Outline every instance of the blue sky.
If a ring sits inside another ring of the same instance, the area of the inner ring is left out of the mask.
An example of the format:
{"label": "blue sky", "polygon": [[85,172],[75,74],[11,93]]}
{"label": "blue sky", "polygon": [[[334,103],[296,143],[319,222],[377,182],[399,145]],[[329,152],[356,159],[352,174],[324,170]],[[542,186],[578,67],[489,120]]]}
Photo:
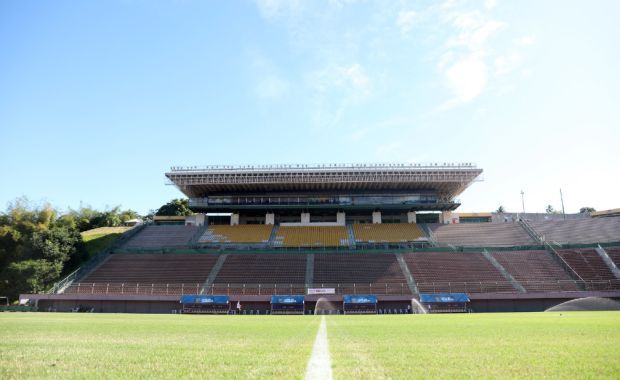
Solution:
{"label": "blue sky", "polygon": [[521,211],[520,190],[525,192],[526,212],[543,212],[548,203],[560,209],[559,188],[563,190],[567,213],[586,206],[604,209],[620,207],[616,192],[620,185],[620,48],[619,1],[353,1],[150,1],[128,0],[97,2],[73,1],[2,1],[0,5],[0,208],[22,194],[35,201],[48,201],[61,208],[91,205],[98,208],[119,205],[145,212],[181,195],[174,187],[165,185],[164,172],[174,165],[353,162],[474,162],[485,170],[483,177],[461,196],[461,211],[491,211],[503,204],[509,211]]}

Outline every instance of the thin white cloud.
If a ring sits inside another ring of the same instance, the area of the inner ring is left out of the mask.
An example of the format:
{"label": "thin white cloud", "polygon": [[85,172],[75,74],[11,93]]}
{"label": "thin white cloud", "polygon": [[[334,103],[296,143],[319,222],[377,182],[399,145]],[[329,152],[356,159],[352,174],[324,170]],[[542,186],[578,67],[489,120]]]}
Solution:
{"label": "thin white cloud", "polygon": [[333,65],[314,72],[310,74],[307,81],[312,91],[312,101],[314,105],[313,118],[315,126],[321,128],[333,126],[338,124],[343,114],[349,107],[363,103],[372,93],[372,82],[363,66],[359,62],[346,65]]}
{"label": "thin white cloud", "polygon": [[331,66],[316,71],[310,75],[309,82],[313,89],[317,92],[322,94],[338,92],[340,96],[353,99],[359,99],[370,95],[371,89],[371,81],[362,65],[357,63],[347,65]]}
{"label": "thin white cloud", "polygon": [[368,134],[371,131],[370,128],[362,128],[354,131],[353,132],[351,135],[351,137],[352,141],[357,142],[358,142],[364,139]]}
{"label": "thin white cloud", "polygon": [[497,0],[485,0],[484,5],[485,8],[488,9],[492,9],[496,7],[497,5]]}
{"label": "thin white cloud", "polygon": [[260,13],[264,18],[270,19],[285,16],[286,14],[298,12],[302,8],[302,3],[298,0],[255,0]]}
{"label": "thin white cloud", "polygon": [[417,16],[418,16],[416,12],[411,10],[401,10],[398,14],[396,23],[400,30],[402,34],[408,34],[412,30],[415,25]]}
{"label": "thin white cloud", "polygon": [[536,43],[536,39],[532,36],[523,36],[514,40],[515,44],[521,46],[530,46],[535,44]]}
{"label": "thin white cloud", "polygon": [[283,98],[289,91],[290,86],[288,82],[275,75],[270,75],[260,79],[256,85],[255,89],[255,93],[258,98],[265,100],[278,100]]}
{"label": "thin white cloud", "polygon": [[381,144],[377,146],[375,150],[375,154],[376,158],[380,160],[385,162],[394,161],[398,160],[402,153],[402,149],[403,145],[402,142],[393,142],[391,143]]}
{"label": "thin white cloud", "polygon": [[367,95],[369,91],[370,81],[363,68],[358,62],[347,67],[340,68],[340,72],[342,77],[344,81],[348,82],[351,86],[357,90],[361,91]]}
{"label": "thin white cloud", "polygon": [[517,62],[509,57],[497,58],[490,47],[492,39],[498,32],[506,27],[505,23],[491,17],[483,10],[460,9],[459,4],[451,3],[448,8],[445,3],[440,12],[440,20],[449,27],[450,32],[446,38],[443,52],[439,56],[436,67],[451,94],[451,98],[437,109],[444,110],[460,104],[470,102],[482,95],[487,89],[489,82],[489,67],[494,65],[495,73],[507,73],[514,70],[513,64]]}
{"label": "thin white cloud", "polygon": [[520,67],[522,62],[522,57],[517,51],[513,51],[507,54],[498,56],[495,60],[494,64],[495,68],[495,74],[498,76],[503,76],[507,75],[511,73]]}
{"label": "thin white cloud", "polygon": [[462,46],[474,51],[479,50],[484,48],[490,38],[499,30],[504,26],[504,23],[488,18],[479,11],[470,11],[472,12],[457,13],[452,22],[452,26],[459,32],[448,41],[448,46]]}
{"label": "thin white cloud", "polygon": [[460,102],[468,102],[479,96],[483,91],[487,83],[488,73],[487,66],[481,57],[476,54],[473,54],[463,59],[457,61],[446,70],[445,76],[449,86],[456,100]]}
{"label": "thin white cloud", "polygon": [[253,91],[254,91],[255,96],[261,100],[266,100],[271,101],[283,99],[289,92],[290,86],[289,82],[280,75],[278,69],[275,64],[260,52],[254,50],[249,53],[253,74],[255,78]]}

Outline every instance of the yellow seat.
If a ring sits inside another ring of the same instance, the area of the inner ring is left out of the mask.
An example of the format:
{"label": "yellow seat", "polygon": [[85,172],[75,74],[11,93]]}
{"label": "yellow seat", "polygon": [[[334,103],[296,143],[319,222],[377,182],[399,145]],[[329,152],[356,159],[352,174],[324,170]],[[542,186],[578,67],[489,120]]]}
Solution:
{"label": "yellow seat", "polygon": [[202,236],[199,241],[202,243],[265,243],[269,240],[273,227],[272,225],[236,225],[232,226],[228,225],[210,225]]}
{"label": "yellow seat", "polygon": [[399,223],[397,224],[354,224],[353,227],[356,242],[376,242],[395,243],[413,241],[425,235],[417,224],[409,223]]}
{"label": "yellow seat", "polygon": [[284,226],[279,228],[276,238],[276,244],[285,247],[298,247],[321,246],[329,247],[348,246],[348,237],[346,227],[342,226]]}

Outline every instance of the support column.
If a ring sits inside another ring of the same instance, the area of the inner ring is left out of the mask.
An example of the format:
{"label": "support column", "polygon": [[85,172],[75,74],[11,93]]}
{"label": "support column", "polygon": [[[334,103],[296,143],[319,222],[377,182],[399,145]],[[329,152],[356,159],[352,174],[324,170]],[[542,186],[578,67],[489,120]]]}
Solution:
{"label": "support column", "polygon": [[445,224],[451,224],[452,222],[451,217],[452,219],[452,212],[450,211],[442,211],[439,217],[440,221],[440,223]]}
{"label": "support column", "polygon": [[417,221],[416,212],[412,211],[411,211],[407,213],[407,222],[410,223],[417,223]]}
{"label": "support column", "polygon": [[239,215],[238,213],[234,213],[231,215],[230,224],[231,226],[238,225],[239,223]]}
{"label": "support column", "polygon": [[306,212],[302,212],[301,215],[301,223],[304,224],[310,224],[310,213]]}
{"label": "support column", "polygon": [[265,224],[268,225],[274,225],[275,223],[275,214],[273,213],[266,213],[265,220]]}
{"label": "support column", "polygon": [[345,221],[346,219],[345,212],[337,212],[336,218],[337,216],[337,221],[336,221],[338,225],[343,225],[343,227],[346,223]]}
{"label": "support column", "polygon": [[372,223],[375,224],[380,224],[382,223],[381,218],[381,212],[379,211],[374,211],[372,214]]}

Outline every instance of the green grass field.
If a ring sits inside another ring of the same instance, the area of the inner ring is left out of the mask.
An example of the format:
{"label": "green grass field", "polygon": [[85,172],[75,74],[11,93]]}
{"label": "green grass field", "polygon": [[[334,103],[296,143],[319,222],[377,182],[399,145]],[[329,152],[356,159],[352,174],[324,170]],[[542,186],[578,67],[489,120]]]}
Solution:
{"label": "green grass field", "polygon": [[[222,316],[26,313],[0,313],[0,378],[263,378],[303,378],[321,317],[308,316]],[[359,316],[327,316],[327,330],[334,379],[430,378],[620,378],[620,312],[575,312],[567,313]]]}

